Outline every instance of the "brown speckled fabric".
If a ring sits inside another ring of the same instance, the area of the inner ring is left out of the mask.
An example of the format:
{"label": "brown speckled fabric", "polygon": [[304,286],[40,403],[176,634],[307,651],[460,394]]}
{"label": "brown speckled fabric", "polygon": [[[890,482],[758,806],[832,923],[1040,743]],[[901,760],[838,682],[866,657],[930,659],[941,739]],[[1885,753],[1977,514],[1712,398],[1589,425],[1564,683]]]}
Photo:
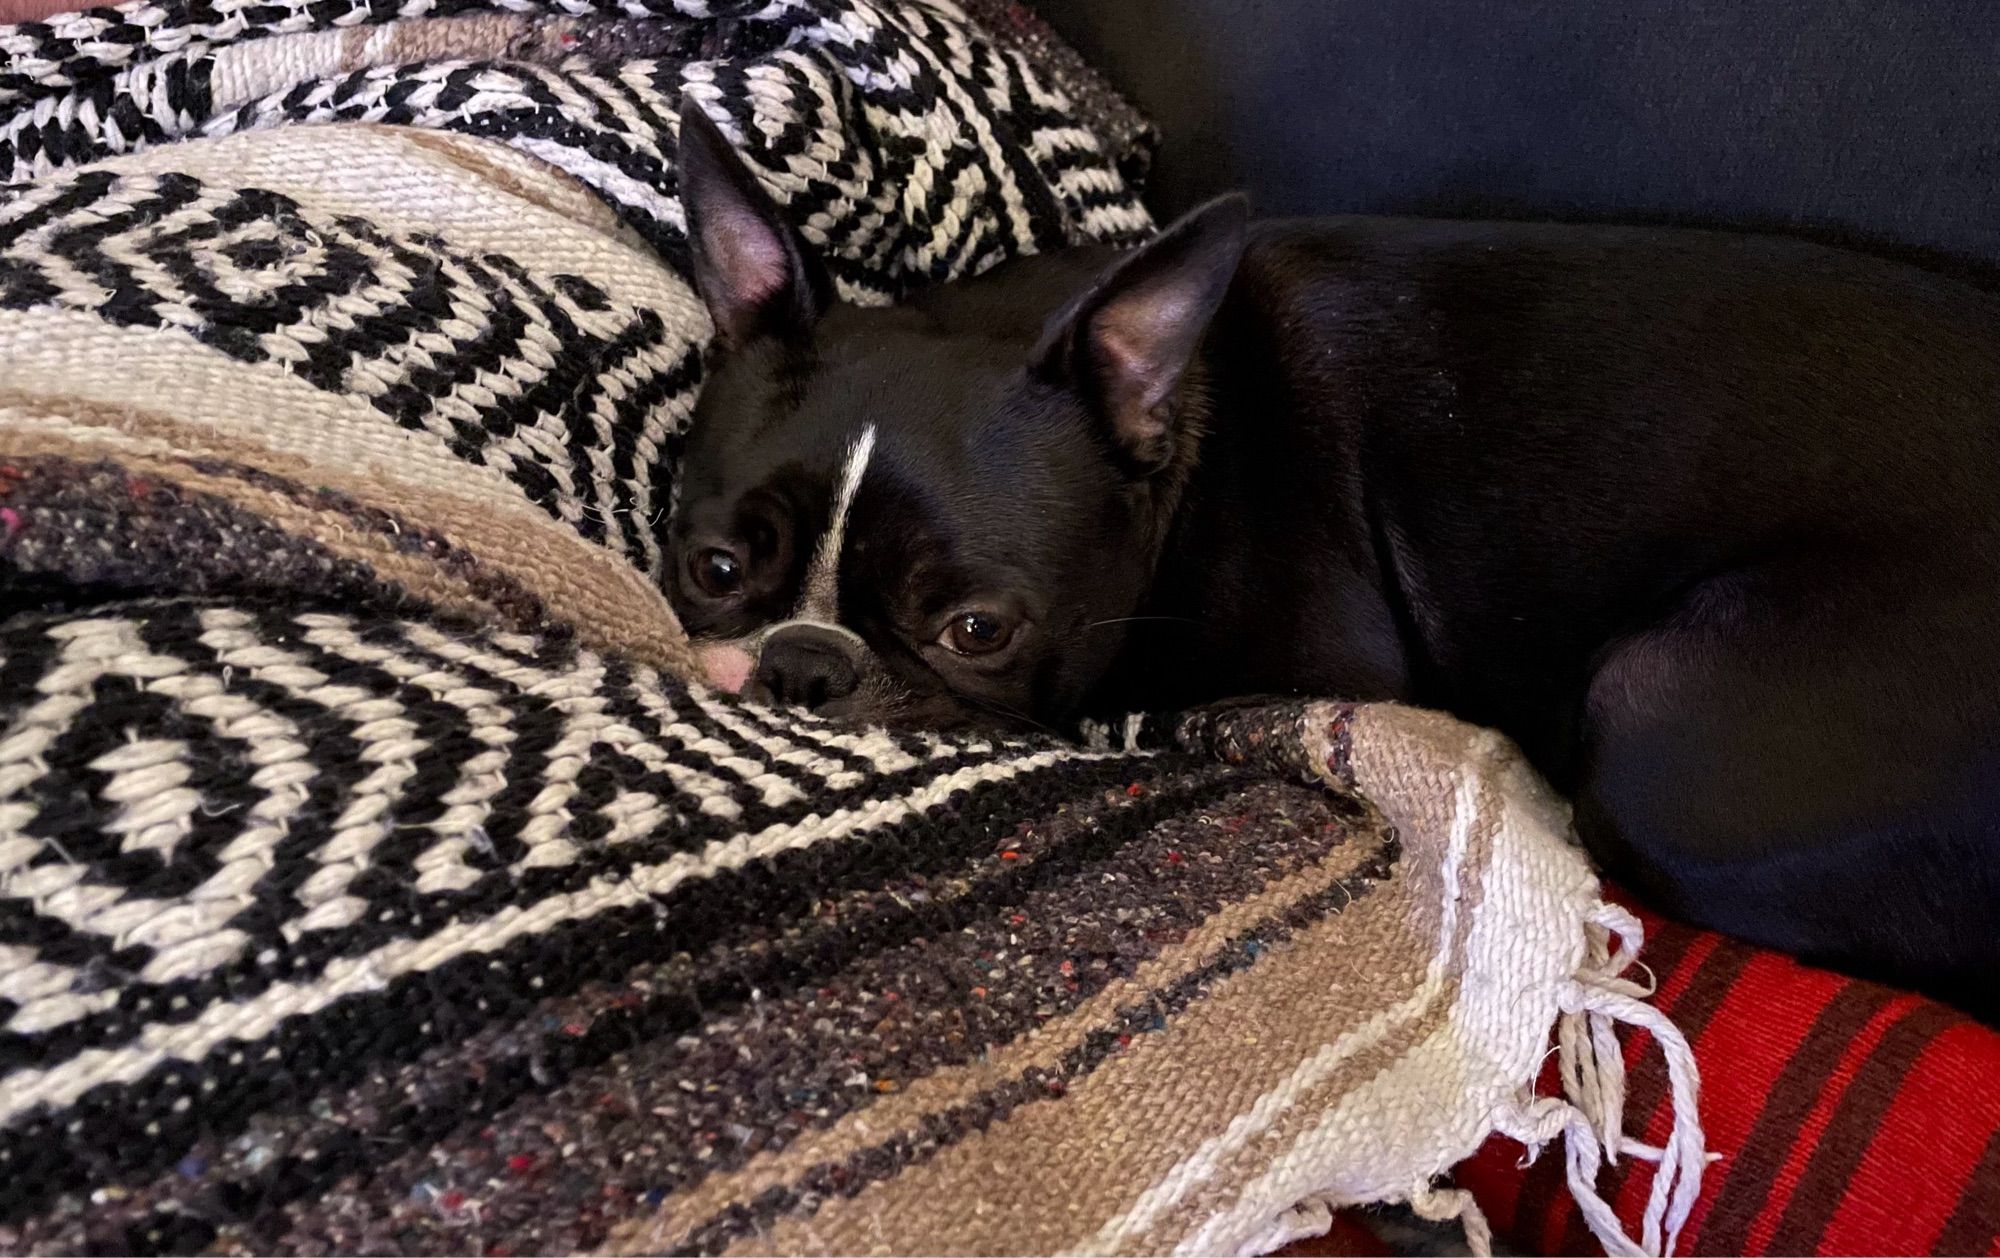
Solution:
{"label": "brown speckled fabric", "polygon": [[[614,1228],[649,1219],[663,1201],[741,1170],[750,1159],[810,1143],[848,1114],[892,1106],[910,1083],[971,1065],[1076,1010],[1181,941],[1206,917],[1336,849],[1354,849],[1342,894],[1363,894],[1394,858],[1383,834],[1351,806],[1305,786],[1232,787],[1210,770],[1134,779],[1172,800],[1165,808],[1115,788],[1022,820],[999,849],[1019,859],[908,878],[820,905],[787,928],[677,964],[642,965],[612,981],[525,1008],[520,1016],[298,1107],[261,1116],[232,1139],[198,1141],[173,1167],[102,1202],[75,1194],[17,1240],[34,1249],[127,1248],[167,1218],[206,1232],[202,1247],[221,1252],[563,1253],[603,1247]],[[846,1194],[1046,1096],[1163,1026],[1204,980],[1246,963],[1288,927],[1276,917],[1254,925],[1202,976],[1096,1018],[1073,1049],[1006,1077],[968,1081],[953,1105],[927,1104],[915,1138],[857,1146],[846,1159],[819,1162],[798,1184],[726,1204],[675,1244],[718,1249],[796,1207],[796,1196]],[[937,903],[980,901],[847,965],[727,1001],[714,982],[770,947],[822,945],[828,921],[903,917],[903,902]],[[365,1152],[300,1195],[310,1162],[339,1155],[324,1150]],[[714,1006],[678,1020],[665,1012],[707,987]],[[1039,861],[1083,863],[1057,880],[1035,870]],[[478,1122],[445,1122],[491,1106],[498,1111]],[[1104,850],[1094,859],[1069,849],[1094,843]]]}

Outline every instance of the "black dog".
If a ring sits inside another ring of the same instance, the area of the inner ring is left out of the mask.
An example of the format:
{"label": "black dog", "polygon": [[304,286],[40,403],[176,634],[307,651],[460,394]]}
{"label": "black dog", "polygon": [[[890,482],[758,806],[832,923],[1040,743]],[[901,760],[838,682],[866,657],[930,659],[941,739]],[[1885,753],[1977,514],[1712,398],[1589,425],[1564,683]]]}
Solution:
{"label": "black dog", "polygon": [[1204,206],[1134,253],[1075,250],[1014,262],[892,310],[834,306],[819,266],[706,118],[684,120],[681,168],[696,277],[725,351],[699,405],[674,532],[675,602],[722,686],[848,718],[930,726],[977,722],[1053,726],[1084,712],[1171,708],[1252,692],[1404,700],[1502,729],[1576,802],[1579,830],[1604,866],[1670,913],[1820,962],[1920,987],[2000,1015],[2000,300],[1911,268],[1786,240],[1682,231],[1356,219],[1247,225],[1240,199]]}

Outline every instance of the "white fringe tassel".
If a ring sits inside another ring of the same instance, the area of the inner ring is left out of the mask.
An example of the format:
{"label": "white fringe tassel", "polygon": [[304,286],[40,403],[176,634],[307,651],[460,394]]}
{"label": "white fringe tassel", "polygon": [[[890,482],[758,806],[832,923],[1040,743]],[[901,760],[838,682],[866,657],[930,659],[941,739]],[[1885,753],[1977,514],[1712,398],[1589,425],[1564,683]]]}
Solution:
{"label": "white fringe tassel", "polygon": [[1490,1225],[1468,1190],[1442,1188],[1425,1183],[1412,1192],[1409,1203],[1413,1212],[1419,1217],[1432,1222],[1457,1221],[1463,1228],[1467,1246],[1474,1258],[1491,1258],[1492,1235]]}
{"label": "white fringe tassel", "polygon": [[[1643,945],[1643,928],[1634,916],[1616,905],[1600,904],[1589,918],[1590,957],[1583,969],[1559,993],[1558,1053],[1564,1096],[1539,1098],[1500,1116],[1496,1129],[1528,1146],[1530,1163],[1558,1136],[1564,1140],[1568,1186],[1589,1229],[1612,1258],[1664,1258],[1672,1253],[1699,1193],[1708,1155],[1697,1114],[1698,1070],[1686,1040],[1665,1016],[1644,1001],[1651,988],[1621,977]],[[1614,1028],[1620,1023],[1645,1028],[1665,1055],[1674,1122],[1664,1148],[1647,1145],[1624,1135],[1625,1072]],[[1637,1244],[1625,1234],[1611,1206],[1597,1192],[1595,1181],[1604,1160],[1615,1164],[1621,1155],[1658,1164]],[[1468,1240],[1476,1254],[1483,1253],[1467,1215]]]}
{"label": "white fringe tassel", "polygon": [[1080,723],[1080,735],[1086,749],[1095,752],[1108,752],[1116,750],[1130,752],[1138,750],[1146,716],[1142,713],[1133,713],[1124,717],[1117,727],[1095,720],[1085,720]]}

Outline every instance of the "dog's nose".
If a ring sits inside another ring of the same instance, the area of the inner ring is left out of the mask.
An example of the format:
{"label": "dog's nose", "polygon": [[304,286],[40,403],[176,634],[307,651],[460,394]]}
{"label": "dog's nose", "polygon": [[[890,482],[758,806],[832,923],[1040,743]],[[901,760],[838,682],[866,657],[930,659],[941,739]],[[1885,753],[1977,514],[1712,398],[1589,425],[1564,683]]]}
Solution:
{"label": "dog's nose", "polygon": [[768,693],[772,702],[815,709],[856,692],[861,676],[852,642],[841,634],[801,624],[779,630],[764,643],[754,677],[755,685]]}

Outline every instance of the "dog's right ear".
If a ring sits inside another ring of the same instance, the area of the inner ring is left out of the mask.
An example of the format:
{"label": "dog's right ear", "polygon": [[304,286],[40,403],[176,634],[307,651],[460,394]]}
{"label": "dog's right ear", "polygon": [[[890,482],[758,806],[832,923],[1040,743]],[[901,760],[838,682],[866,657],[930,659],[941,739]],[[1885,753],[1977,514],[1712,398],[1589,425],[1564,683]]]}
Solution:
{"label": "dog's right ear", "polygon": [[726,349],[739,349],[760,337],[803,338],[832,299],[832,285],[820,263],[716,125],[692,98],[683,101],[679,124],[678,180],[691,254],[693,280],[714,321],[719,340]]}

